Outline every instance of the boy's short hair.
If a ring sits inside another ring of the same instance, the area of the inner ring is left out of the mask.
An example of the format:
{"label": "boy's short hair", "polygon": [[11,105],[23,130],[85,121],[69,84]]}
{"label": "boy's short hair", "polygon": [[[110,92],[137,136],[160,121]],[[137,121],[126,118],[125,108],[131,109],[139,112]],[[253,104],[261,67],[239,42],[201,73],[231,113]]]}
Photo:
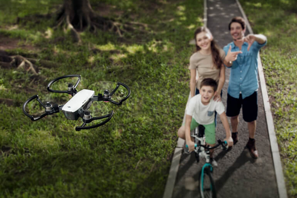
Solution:
{"label": "boy's short hair", "polygon": [[229,32],[231,29],[231,24],[234,22],[236,22],[240,24],[243,30],[246,28],[245,20],[241,17],[236,17],[232,18],[232,20],[230,22],[228,28],[229,26]]}
{"label": "boy's short hair", "polygon": [[203,86],[210,86],[214,89],[214,93],[217,89],[218,85],[216,81],[214,79],[210,78],[207,78],[203,79],[200,85],[200,90],[202,87]]}

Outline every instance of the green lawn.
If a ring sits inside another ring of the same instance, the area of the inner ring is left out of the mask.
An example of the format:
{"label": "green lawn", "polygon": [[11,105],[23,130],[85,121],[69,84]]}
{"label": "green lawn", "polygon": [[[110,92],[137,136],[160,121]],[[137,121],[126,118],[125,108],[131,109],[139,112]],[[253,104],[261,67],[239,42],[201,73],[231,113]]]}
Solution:
{"label": "green lawn", "polygon": [[[203,0],[178,0],[152,1],[128,0],[124,1],[106,0],[99,2],[92,0],[91,5],[95,11],[102,10],[102,5],[109,11],[108,16],[128,22],[130,21],[147,24],[145,32],[132,32],[121,38],[110,32],[99,31],[95,34],[88,32],[81,33],[82,44],[74,44],[70,34],[64,33],[62,29],[53,30],[54,17],[48,18],[36,17],[35,14],[53,14],[59,7],[60,0],[35,1],[31,0],[24,1],[0,0],[0,38],[7,41],[18,41],[19,47],[6,51],[11,55],[21,55],[25,57],[37,59],[35,66],[40,70],[38,76],[21,70],[0,68],[0,101],[0,123],[0,197],[125,197],[162,197],[165,186],[173,152],[177,139],[176,132],[181,123],[188,94],[189,73],[187,69],[189,58],[195,48],[188,44],[196,27],[202,25]],[[47,83],[54,78],[68,74],[79,74],[83,76],[79,88],[87,88],[101,81],[123,82],[131,88],[131,96],[120,108],[106,103],[107,110],[115,110],[115,114],[110,122],[99,128],[77,132],[73,129],[79,122],[67,120],[62,113],[34,122],[24,115],[21,108],[23,103],[31,96],[38,94],[41,98],[58,99],[67,102],[67,96],[60,94],[49,94],[46,90]],[[16,26],[17,17],[26,19]],[[52,65],[45,64],[44,60],[56,63]]]}
{"label": "green lawn", "polygon": [[254,33],[261,33],[267,36],[268,40],[268,44],[261,52],[261,58],[263,65],[266,82],[274,119],[274,123],[275,127],[283,165],[288,193],[290,197],[297,197],[297,141],[296,137],[297,131],[297,90],[296,86],[297,72],[296,66],[297,64],[297,50],[296,46],[297,40],[297,5],[295,0],[254,0],[244,1],[240,1],[253,29]]}

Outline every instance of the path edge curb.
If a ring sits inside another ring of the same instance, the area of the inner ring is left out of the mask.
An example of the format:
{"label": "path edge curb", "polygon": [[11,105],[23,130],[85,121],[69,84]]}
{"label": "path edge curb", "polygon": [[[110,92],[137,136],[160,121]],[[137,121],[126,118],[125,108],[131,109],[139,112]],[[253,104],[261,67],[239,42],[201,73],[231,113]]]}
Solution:
{"label": "path edge curb", "polygon": [[[182,154],[182,151],[185,140],[178,138],[177,144],[176,146],[172,160],[170,169],[166,184],[165,189],[163,196],[163,198],[172,198],[173,191],[175,184],[178,171],[180,163],[180,159]],[[205,27],[207,27],[207,0],[204,0],[204,4],[203,21]],[[190,98],[190,93],[189,95],[188,102]],[[185,120],[185,116],[184,114],[184,118]],[[190,43],[188,44],[191,44],[191,40]]]}
{"label": "path edge curb", "polygon": [[[264,106],[264,110],[265,112],[267,125],[270,142],[272,155],[273,159],[278,189],[279,197],[282,198],[287,198],[287,194],[283,171],[280,156],[279,149],[275,132],[273,119],[269,101],[266,85],[263,68],[259,52],[258,54],[258,73],[260,81]],[[243,9],[240,4],[239,0],[236,0],[237,3],[241,13],[244,18],[246,22],[246,25],[250,33],[253,34],[253,32],[248,20]]]}

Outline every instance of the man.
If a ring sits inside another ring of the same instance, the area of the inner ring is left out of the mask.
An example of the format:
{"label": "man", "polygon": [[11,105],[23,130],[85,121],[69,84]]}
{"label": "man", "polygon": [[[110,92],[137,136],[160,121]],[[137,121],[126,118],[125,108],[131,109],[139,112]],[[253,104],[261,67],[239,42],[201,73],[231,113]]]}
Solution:
{"label": "man", "polygon": [[245,147],[250,151],[252,158],[258,158],[258,152],[255,145],[255,139],[256,123],[258,112],[257,93],[259,85],[258,84],[258,65],[257,58],[259,50],[268,42],[264,35],[256,34],[250,34],[244,37],[246,27],[244,19],[240,17],[233,18],[229,24],[229,31],[234,41],[224,47],[225,54],[227,54],[224,62],[227,67],[231,68],[228,90],[227,101],[227,116],[231,117],[232,137],[235,145],[238,141],[238,133],[239,113],[242,106],[243,119],[248,123],[249,140]]}

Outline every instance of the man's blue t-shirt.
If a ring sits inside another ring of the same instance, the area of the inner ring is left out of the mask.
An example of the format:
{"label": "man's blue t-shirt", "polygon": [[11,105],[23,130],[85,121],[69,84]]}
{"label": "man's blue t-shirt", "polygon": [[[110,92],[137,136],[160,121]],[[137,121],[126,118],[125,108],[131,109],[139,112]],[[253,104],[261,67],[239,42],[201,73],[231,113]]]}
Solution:
{"label": "man's blue t-shirt", "polygon": [[244,42],[241,50],[232,42],[225,46],[223,49],[227,56],[230,44],[231,46],[231,52],[238,51],[242,51],[242,54],[238,54],[237,59],[233,63],[231,67],[231,71],[229,80],[228,93],[231,96],[235,98],[239,98],[240,93],[242,94],[242,98],[245,98],[253,94],[259,87],[258,82],[258,63],[257,59],[260,48],[266,45],[267,41],[262,44],[257,43],[259,42],[254,41],[249,50],[247,50],[248,46],[248,42]]}

